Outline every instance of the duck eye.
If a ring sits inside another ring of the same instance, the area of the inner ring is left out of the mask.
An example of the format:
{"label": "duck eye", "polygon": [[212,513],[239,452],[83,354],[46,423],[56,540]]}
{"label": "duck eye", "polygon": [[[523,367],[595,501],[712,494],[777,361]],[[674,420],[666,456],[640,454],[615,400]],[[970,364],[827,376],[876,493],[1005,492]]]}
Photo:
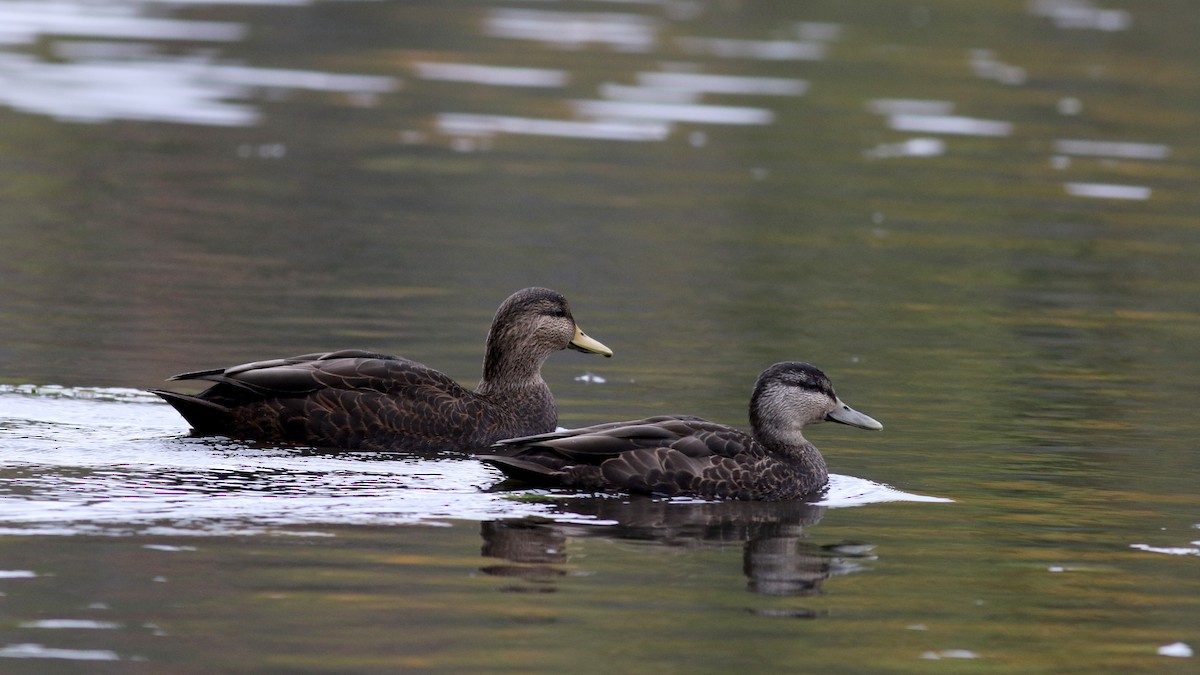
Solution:
{"label": "duck eye", "polygon": [[558,318],[562,318],[567,316],[566,310],[560,307],[549,310],[548,315],[554,317]]}

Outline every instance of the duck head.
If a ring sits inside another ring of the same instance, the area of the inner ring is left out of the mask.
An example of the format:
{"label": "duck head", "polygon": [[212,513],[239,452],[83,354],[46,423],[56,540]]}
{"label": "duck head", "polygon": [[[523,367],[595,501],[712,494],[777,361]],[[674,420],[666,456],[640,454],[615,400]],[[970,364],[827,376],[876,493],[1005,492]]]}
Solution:
{"label": "duck head", "polygon": [[562,294],[546,288],[528,288],[515,292],[501,304],[494,318],[487,341],[484,371],[484,379],[493,379],[502,373],[519,376],[537,376],[543,363],[550,354],[567,348],[612,357],[612,350],[584,333],[575,322],[568,302]]}
{"label": "duck head", "polygon": [[801,430],[808,425],[831,421],[871,430],[882,430],[882,425],[871,417],[853,409],[841,401],[835,392],[829,379],[822,371],[808,363],[788,361],[775,364],[765,370],[757,380],[750,407],[750,421],[757,434],[785,439],[792,443],[802,442]]}

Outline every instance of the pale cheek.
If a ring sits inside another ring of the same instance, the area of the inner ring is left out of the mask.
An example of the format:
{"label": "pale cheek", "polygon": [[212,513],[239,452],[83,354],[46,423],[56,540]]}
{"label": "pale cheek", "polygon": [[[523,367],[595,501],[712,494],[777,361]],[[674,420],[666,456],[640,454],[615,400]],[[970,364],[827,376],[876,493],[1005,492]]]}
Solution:
{"label": "pale cheek", "polygon": [[574,335],[574,331],[573,327],[564,326],[562,322],[555,322],[543,321],[537,327],[536,332],[539,342],[565,346],[571,339]]}

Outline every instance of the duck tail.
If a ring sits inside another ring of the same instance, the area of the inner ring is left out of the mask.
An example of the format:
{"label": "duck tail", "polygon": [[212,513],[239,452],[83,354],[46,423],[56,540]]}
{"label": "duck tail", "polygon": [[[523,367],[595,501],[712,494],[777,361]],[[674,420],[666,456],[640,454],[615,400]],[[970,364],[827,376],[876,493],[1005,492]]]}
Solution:
{"label": "duck tail", "polygon": [[509,478],[515,479],[532,485],[549,486],[561,485],[563,481],[563,472],[550,468],[534,462],[501,455],[477,455],[477,459],[498,468]]}
{"label": "duck tail", "polygon": [[226,433],[231,427],[230,409],[224,406],[198,397],[165,390],[151,390],[152,393],[160,397],[173,406],[178,413],[189,423],[196,432],[205,434]]}

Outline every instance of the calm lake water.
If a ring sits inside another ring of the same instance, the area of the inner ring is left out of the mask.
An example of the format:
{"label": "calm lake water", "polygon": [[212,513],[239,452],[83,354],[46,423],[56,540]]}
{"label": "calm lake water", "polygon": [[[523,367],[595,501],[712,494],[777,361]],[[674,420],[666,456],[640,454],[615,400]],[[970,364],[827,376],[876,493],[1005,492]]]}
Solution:
{"label": "calm lake water", "polygon": [[[2,672],[688,672],[1073,673],[1196,672],[1200,633],[1200,425],[1195,410],[1200,364],[1200,17],[1190,0],[1031,0],[1027,2],[422,2],[0,3],[0,649]],[[563,291],[583,328],[616,351],[611,361],[572,352],[553,356],[545,371],[567,426],[682,412],[741,426],[756,373],[779,359],[809,360],[828,372],[844,401],[884,423],[880,434],[827,424],[810,432],[836,475],[819,503],[728,504],[493,489],[500,474],[467,458],[339,453],[193,437],[173,410],[145,392],[176,372],[350,346],[407,355],[469,384],[478,379],[486,326],[502,298],[530,284]]]}

